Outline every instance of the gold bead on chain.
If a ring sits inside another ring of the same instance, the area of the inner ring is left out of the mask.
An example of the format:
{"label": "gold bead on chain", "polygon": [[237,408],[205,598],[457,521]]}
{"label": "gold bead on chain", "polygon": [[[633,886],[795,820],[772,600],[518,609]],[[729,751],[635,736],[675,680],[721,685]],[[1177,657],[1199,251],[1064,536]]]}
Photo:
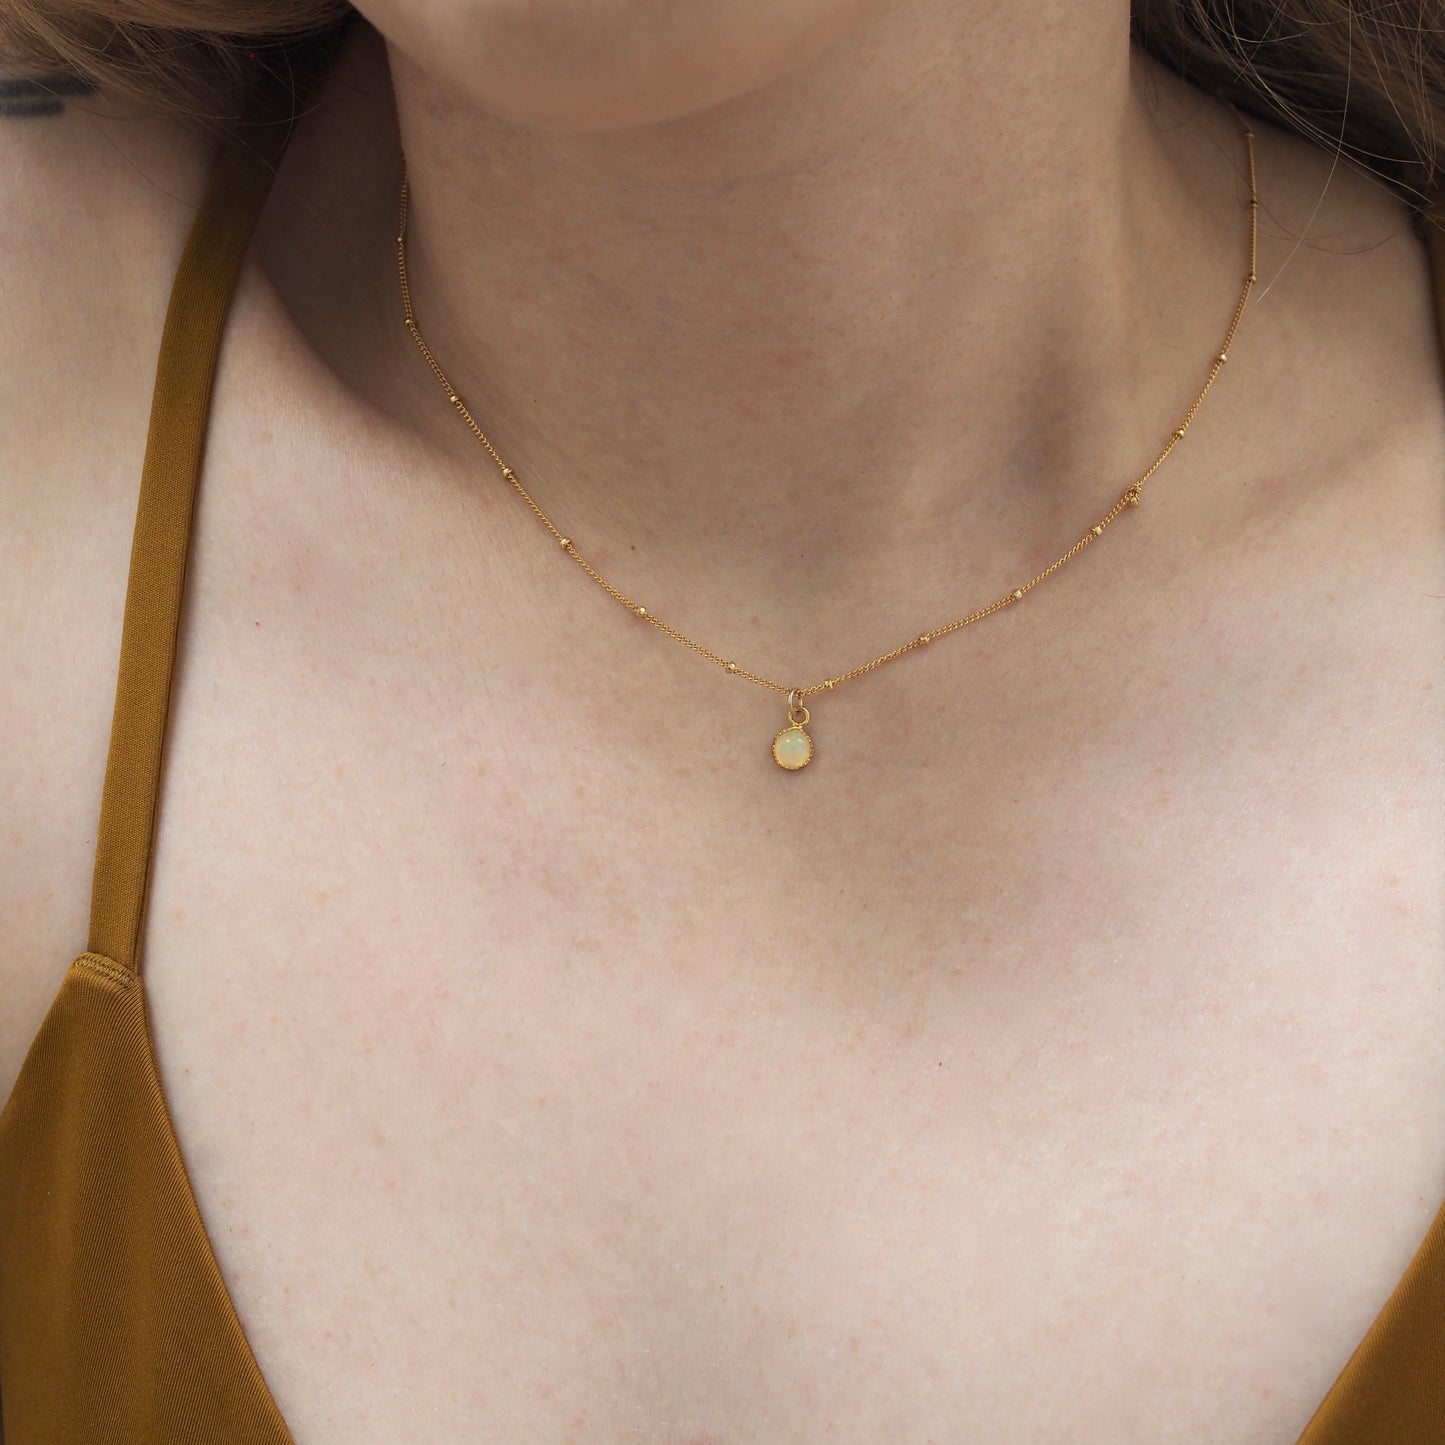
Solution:
{"label": "gold bead on chain", "polygon": [[1143,488],[1183,438],[1227,358],[1257,275],[1257,227],[1258,201],[1252,128],[1242,123],[1249,182],[1249,269],[1222,343],[1200,391],[1160,453],[1141,476],[1125,490],[1113,507],[1049,567],[986,607],[921,634],[889,652],[848,671],[807,686],[789,686],[747,670],[681,633],[603,578],[578,551],[571,538],[563,534],[542,511],[492,445],[445,374],[424,339],[415,318],[406,265],[406,242],[409,190],[404,162],[396,243],[405,326],[457,412],[509,482],[567,555],[620,604],[637,616],[725,671],[762,687],[786,695],[788,725],[775,735],[771,749],[773,760],[785,771],[798,771],[812,761],[815,749],[808,727],[811,715],[804,698],[847,682],[1014,604],[1101,535],[1125,507],[1139,507]]}

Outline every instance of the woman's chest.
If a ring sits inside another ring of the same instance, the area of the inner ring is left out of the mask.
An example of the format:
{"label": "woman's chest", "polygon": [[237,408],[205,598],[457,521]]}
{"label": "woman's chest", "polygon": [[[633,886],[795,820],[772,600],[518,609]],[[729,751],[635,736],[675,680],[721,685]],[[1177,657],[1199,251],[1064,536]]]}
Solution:
{"label": "woman's chest", "polygon": [[296,522],[218,487],[195,540],[144,950],[161,1077],[198,1199],[249,1341],[299,1445],[390,1440],[787,1441],[1293,1441],[1381,1308],[1445,1195],[1445,626],[1435,478],[1404,487],[1416,516],[1358,530],[1260,503],[1265,543],[1191,567],[1188,510],[1162,514],[1150,541],[1173,550],[1153,571],[1078,562],[1071,587],[818,701],[815,763],[787,777],[766,756],[782,707],[578,594],[448,585],[443,554],[424,589],[404,515],[391,550],[364,532],[299,547]]}
{"label": "woman's chest", "polygon": [[224,675],[190,691],[167,768],[198,783],[168,803],[157,856],[147,963],[163,1077],[204,1216],[260,1364],[299,1442],[431,1439],[1294,1441],[1394,1286],[1445,1194],[1445,794],[1426,707],[1397,675],[1395,704],[1368,718],[1347,676],[1323,683],[1213,655],[1200,673],[1103,679],[1093,701],[1074,677],[1008,712],[978,703],[966,746],[937,733],[928,766],[883,762],[833,709],[814,765],[833,793],[763,768],[758,782],[716,785],[752,740],[730,721],[679,759],[618,746],[544,692],[475,724],[351,709],[323,687],[260,710],[235,705]]}

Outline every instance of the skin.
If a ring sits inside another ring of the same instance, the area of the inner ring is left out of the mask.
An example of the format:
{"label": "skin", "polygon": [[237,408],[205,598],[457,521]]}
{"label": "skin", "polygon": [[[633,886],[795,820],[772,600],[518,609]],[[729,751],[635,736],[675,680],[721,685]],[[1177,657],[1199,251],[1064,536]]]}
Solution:
{"label": "skin", "polygon": [[[598,548],[634,546],[653,559],[653,587],[703,580],[694,619],[717,627],[741,595],[772,598],[801,624],[776,662],[789,671],[857,636],[865,617],[819,608],[851,567],[899,587],[900,613],[924,617],[952,574],[983,575],[1008,548],[1041,557],[1058,507],[1090,508],[1096,476],[1123,455],[1145,464],[1156,433],[1141,420],[1179,413],[1226,321],[1241,276],[1240,145],[1232,118],[1129,60],[1123,7],[1061,5],[1035,13],[1045,50],[1007,7],[829,4],[786,6],[742,6],[582,7],[596,29],[555,5],[380,10],[371,16],[392,40],[400,134],[414,188],[409,266],[424,332],[515,467],[548,479],[557,510]],[[356,382],[380,395],[419,375],[395,326],[381,328],[378,372]],[[472,444],[424,393],[414,408],[427,436],[465,456]],[[946,532],[948,547],[918,546],[919,523]],[[669,59],[678,52],[707,59],[704,80]]]}
{"label": "skin", "polygon": [[[708,644],[781,677],[814,681],[997,596],[1056,559],[1152,460],[1208,372],[1244,273],[1243,148],[1231,113],[1129,51],[1123,6],[916,2],[376,4],[292,144],[233,305],[207,445],[146,940],[146,988],[167,1097],[219,1260],[264,1373],[298,1441],[503,1440],[802,1442],[1293,1440],[1385,1301],[1445,1194],[1445,718],[1445,424],[1426,255],[1393,196],[1260,122],[1260,282],[1226,369],[1142,506],[1019,607],[840,690],[816,708],[817,762],[786,779],[765,758],[782,699],[728,677],[624,614],[551,544],[453,415],[400,323],[393,245],[402,149],[413,181],[412,286],[425,335],[504,456],[603,573]],[[80,97],[4,132],[2,401],[0,795],[14,801],[0,831],[0,1082],[12,1079],[83,931],[149,380],[172,271],[212,159],[204,133]]]}

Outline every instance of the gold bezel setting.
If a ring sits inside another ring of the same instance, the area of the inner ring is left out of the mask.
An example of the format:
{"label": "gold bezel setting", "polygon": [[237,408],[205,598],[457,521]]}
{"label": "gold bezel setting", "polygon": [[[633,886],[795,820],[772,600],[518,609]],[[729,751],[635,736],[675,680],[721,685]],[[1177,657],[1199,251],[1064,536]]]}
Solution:
{"label": "gold bezel setting", "polygon": [[[796,771],[808,765],[814,755],[814,745],[810,734],[800,724],[791,724],[776,734],[772,744],[772,757],[779,767],[789,771]],[[779,750],[781,742],[791,734],[799,734],[807,742],[807,752],[801,759],[794,761],[785,761]]]}

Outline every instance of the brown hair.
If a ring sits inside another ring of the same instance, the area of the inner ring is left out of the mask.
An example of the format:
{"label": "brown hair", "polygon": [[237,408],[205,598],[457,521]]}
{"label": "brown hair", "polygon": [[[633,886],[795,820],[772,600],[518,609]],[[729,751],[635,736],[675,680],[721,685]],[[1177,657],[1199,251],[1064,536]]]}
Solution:
{"label": "brown hair", "polygon": [[[1186,78],[1282,124],[1384,179],[1414,201],[1439,185],[1445,156],[1445,0],[1133,0],[1131,34],[1143,48]],[[79,80],[170,107],[204,112],[218,85],[240,78],[257,61],[284,63],[287,48],[307,37],[335,31],[351,13],[346,0],[0,0],[0,63],[13,74],[74,85]]]}
{"label": "brown hair", "polygon": [[256,67],[285,72],[288,52],[311,39],[335,31],[355,14],[346,0],[0,0],[0,71],[64,94],[94,87],[121,98],[168,110],[224,118],[228,102]]}

